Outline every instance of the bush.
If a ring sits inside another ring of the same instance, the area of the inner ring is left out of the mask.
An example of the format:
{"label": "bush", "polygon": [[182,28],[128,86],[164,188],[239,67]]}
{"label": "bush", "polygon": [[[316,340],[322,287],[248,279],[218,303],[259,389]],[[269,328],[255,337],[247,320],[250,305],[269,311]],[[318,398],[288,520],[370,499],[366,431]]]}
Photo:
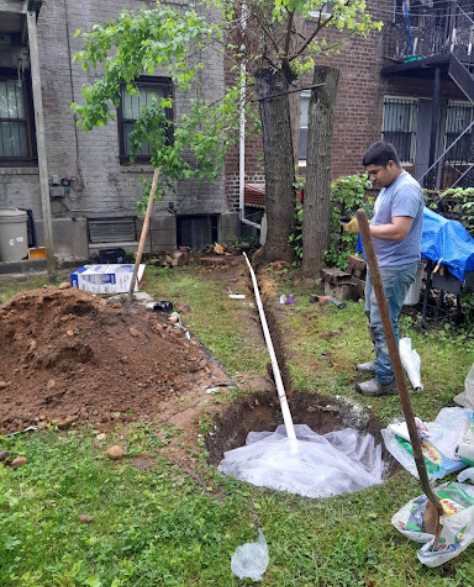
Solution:
{"label": "bush", "polygon": [[[347,262],[347,255],[356,252],[357,235],[344,232],[338,221],[340,216],[347,214],[350,209],[355,213],[359,207],[364,207],[369,212],[373,204],[373,197],[366,192],[373,186],[366,174],[361,175],[353,175],[342,177],[333,182],[331,186],[330,240],[328,249],[325,253],[323,259],[327,266],[345,270]],[[296,257],[301,260],[303,253],[302,233],[303,205],[298,200],[295,215],[295,229],[290,238]],[[304,184],[301,180],[296,187],[300,190]]]}

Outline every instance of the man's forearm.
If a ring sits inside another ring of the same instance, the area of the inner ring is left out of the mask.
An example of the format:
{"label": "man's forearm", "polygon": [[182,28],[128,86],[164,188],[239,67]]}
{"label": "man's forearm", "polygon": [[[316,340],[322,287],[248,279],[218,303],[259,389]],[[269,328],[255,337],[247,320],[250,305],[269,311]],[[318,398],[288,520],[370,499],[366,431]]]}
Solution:
{"label": "man's forearm", "polygon": [[403,228],[393,224],[385,224],[383,225],[370,225],[370,230],[372,237],[377,238],[381,240],[396,241],[400,242],[404,240],[407,234],[406,230]]}

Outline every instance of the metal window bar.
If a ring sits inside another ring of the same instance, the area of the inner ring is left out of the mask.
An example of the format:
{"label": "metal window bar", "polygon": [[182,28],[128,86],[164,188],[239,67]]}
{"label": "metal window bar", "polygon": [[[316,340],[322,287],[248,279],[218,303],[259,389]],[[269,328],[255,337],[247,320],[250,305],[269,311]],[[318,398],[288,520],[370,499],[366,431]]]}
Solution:
{"label": "metal window bar", "polygon": [[25,113],[23,93],[21,82],[0,80],[0,158],[28,158],[27,123]]}
{"label": "metal window bar", "polygon": [[414,162],[415,158],[416,136],[417,101],[412,99],[394,98],[386,98],[384,102],[384,111],[382,131],[383,140],[387,141],[393,144],[397,150],[401,162],[410,164]]}

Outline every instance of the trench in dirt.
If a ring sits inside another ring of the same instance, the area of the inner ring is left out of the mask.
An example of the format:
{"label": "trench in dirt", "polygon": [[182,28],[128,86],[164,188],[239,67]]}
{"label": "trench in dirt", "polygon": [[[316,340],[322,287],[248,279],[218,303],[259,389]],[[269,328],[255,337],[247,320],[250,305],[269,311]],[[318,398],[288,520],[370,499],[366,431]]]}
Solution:
{"label": "trench in dirt", "polygon": [[[278,322],[270,308],[270,301],[262,295],[262,301],[275,352],[294,424],[305,424],[315,432],[321,435],[347,428],[352,428],[363,434],[372,434],[377,445],[382,444],[382,456],[385,464],[384,477],[387,478],[400,470],[400,466],[385,448],[381,434],[382,424],[361,405],[348,399],[322,395],[314,391],[296,391],[292,388],[290,373],[285,359],[284,338]],[[246,438],[250,432],[275,431],[278,426],[284,423],[276,387],[272,390],[254,393],[239,399],[214,418],[212,431],[206,437],[206,447],[209,453],[208,462],[216,466],[222,461],[225,452],[245,445]],[[253,287],[249,276],[248,289],[253,296]],[[268,370],[273,381],[272,365],[269,361]]]}

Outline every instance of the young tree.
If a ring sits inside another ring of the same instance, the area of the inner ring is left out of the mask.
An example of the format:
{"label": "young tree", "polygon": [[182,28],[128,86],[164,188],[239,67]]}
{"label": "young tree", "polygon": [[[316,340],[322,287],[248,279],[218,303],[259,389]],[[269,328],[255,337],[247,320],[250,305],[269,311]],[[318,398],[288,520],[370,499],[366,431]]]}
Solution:
{"label": "young tree", "polygon": [[[251,101],[253,91],[258,105],[263,135],[268,227],[267,242],[260,254],[260,262],[267,263],[277,259],[291,259],[289,237],[292,231],[295,208],[295,174],[289,100],[294,82],[313,69],[317,55],[338,50],[348,35],[365,34],[372,28],[380,28],[365,11],[365,0],[234,0],[208,0],[208,6],[221,9],[222,21],[210,23],[190,8],[180,11],[159,5],[153,10],[142,9],[137,15],[125,12],[114,22],[95,26],[89,34],[84,35],[85,49],[76,55],[86,71],[102,66],[104,73],[91,85],[83,89],[84,104],[74,104],[73,109],[86,131],[115,119],[115,111],[120,102],[122,85],[131,94],[138,92],[134,80],[145,72],[152,73],[158,68],[166,67],[176,86],[182,91],[194,83],[196,71],[204,66],[202,61],[192,65],[189,57],[217,45],[235,56],[236,66],[241,68],[234,87],[228,88],[221,100],[211,104],[197,99],[192,104],[191,113],[171,122],[165,112],[174,105],[171,97],[154,101],[142,114],[132,133],[132,145],[137,152],[143,142],[149,143],[152,152],[151,161],[170,187],[177,178],[217,176],[227,147],[238,138],[236,110],[247,106],[240,102],[238,87],[247,76],[247,101]],[[168,141],[168,130],[172,123],[174,142]],[[326,34],[331,28],[336,30],[337,36]]]}
{"label": "young tree", "polygon": [[[85,48],[74,56],[86,72],[100,68],[104,71],[91,85],[82,87],[83,103],[72,103],[72,109],[86,132],[115,120],[124,89],[132,96],[140,91],[134,80],[145,74],[166,70],[176,89],[186,91],[196,84],[196,72],[204,67],[204,63],[194,57],[221,39],[222,33],[218,23],[211,23],[193,10],[178,11],[157,3],[157,7],[151,10],[143,9],[134,14],[124,10],[115,21],[93,26],[91,33],[83,34]],[[160,183],[157,190],[157,197],[162,198],[165,188],[174,189],[175,180],[195,178],[198,182],[206,177],[214,181],[222,168],[226,149],[238,139],[238,88],[226,88],[225,94],[212,103],[198,97],[191,100],[190,110],[178,116],[169,117],[175,102],[173,94],[161,99],[153,97],[150,104],[143,106],[139,118],[129,136],[132,156],[140,151],[144,143],[148,144],[152,166],[160,169]],[[147,200],[147,192],[138,204],[142,209]]]}
{"label": "young tree", "polygon": [[[265,264],[277,259],[291,260],[289,240],[293,227],[295,208],[295,189],[294,156],[291,136],[290,113],[290,96],[296,81],[314,68],[317,55],[337,51],[349,35],[366,35],[371,28],[380,30],[381,24],[373,21],[371,15],[365,12],[365,0],[270,0],[241,0],[232,4],[234,11],[230,13],[234,19],[236,14],[245,22],[238,31],[241,37],[235,44],[235,49],[240,48],[240,58],[247,63],[247,71],[255,79],[263,134],[266,189],[265,204],[268,223],[267,241],[259,255],[259,263]],[[320,135],[318,150],[330,149],[328,138]],[[323,219],[319,213],[312,216],[325,224],[329,224],[329,213],[325,210]],[[312,229],[312,222],[306,222],[306,235]],[[326,197],[329,202],[330,192],[328,186]],[[329,32],[335,29],[336,35]]]}

